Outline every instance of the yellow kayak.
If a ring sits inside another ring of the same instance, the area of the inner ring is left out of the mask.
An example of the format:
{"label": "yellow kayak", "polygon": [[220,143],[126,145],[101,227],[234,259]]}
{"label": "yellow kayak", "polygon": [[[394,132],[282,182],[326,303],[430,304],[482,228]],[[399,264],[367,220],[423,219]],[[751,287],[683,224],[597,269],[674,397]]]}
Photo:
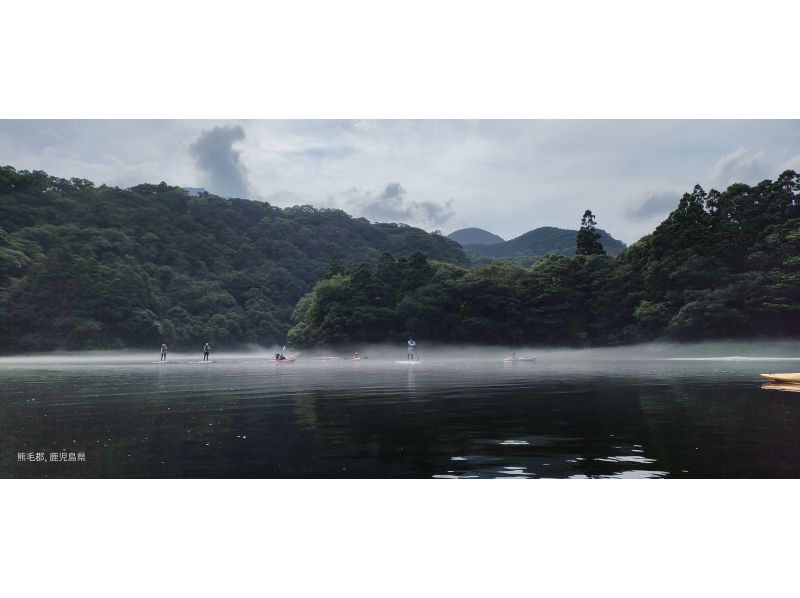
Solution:
{"label": "yellow kayak", "polygon": [[795,383],[800,384],[800,373],[780,373],[776,374],[761,374],[762,377],[778,382],[789,383]]}

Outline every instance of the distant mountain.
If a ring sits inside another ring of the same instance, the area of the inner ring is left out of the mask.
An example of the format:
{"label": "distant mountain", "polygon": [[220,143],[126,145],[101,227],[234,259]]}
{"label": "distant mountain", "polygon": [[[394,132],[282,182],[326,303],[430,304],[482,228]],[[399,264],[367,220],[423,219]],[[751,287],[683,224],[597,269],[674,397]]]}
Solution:
{"label": "distant mountain", "polygon": [[[486,263],[500,259],[505,259],[528,265],[540,257],[552,252],[567,256],[575,255],[577,230],[562,229],[554,227],[540,227],[511,240],[490,245],[480,244],[472,244],[464,245],[465,250],[475,264]],[[597,229],[601,236],[600,241],[608,254],[614,256],[618,254],[627,246],[622,242],[614,238],[601,229]]]}
{"label": "distant mountain", "polygon": [[463,246],[468,245],[485,245],[503,243],[504,239],[494,234],[479,228],[466,228],[457,230],[447,235],[448,238],[459,243]]}

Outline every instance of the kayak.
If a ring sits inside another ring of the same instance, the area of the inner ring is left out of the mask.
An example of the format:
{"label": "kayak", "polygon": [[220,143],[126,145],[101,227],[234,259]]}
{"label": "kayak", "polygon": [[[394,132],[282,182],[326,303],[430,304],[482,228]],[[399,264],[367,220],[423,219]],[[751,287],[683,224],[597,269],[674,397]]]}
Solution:
{"label": "kayak", "polygon": [[537,358],[531,357],[516,357],[514,358],[508,358],[502,360],[505,362],[535,362]]}
{"label": "kayak", "polygon": [[777,382],[790,383],[796,383],[800,384],[800,373],[780,373],[776,374],[759,374],[763,377]]}
{"label": "kayak", "polygon": [[277,360],[273,358],[272,358],[267,360],[267,361],[276,365],[292,363],[296,362],[296,358],[288,358],[280,360]]}

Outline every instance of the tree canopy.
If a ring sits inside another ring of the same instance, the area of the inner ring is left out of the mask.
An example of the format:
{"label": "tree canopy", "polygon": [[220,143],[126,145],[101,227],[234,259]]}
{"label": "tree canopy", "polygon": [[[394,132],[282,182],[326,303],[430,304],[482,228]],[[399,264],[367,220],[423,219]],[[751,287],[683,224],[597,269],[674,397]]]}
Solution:
{"label": "tree canopy", "polygon": [[29,172],[0,167],[0,350],[4,352],[69,349],[157,346],[166,341],[172,347],[199,348],[204,341],[229,345],[284,343],[294,305],[319,279],[365,260],[377,260],[384,251],[407,254],[419,249],[433,259],[465,265],[469,262],[458,243],[413,227],[395,224],[374,224],[337,210],[298,206],[282,209],[263,202],[222,198],[203,193],[195,197],[177,186],[144,184],[128,189],[98,186],[84,179],[59,179],[40,171]]}
{"label": "tree canopy", "polygon": [[298,345],[338,344],[356,341],[396,341],[410,334],[431,341],[585,346],[630,343],[662,338],[678,340],[800,334],[800,176],[788,170],[774,181],[764,181],[755,186],[736,184],[723,191],[706,192],[698,186],[682,197],[677,207],[654,231],[615,257],[606,256],[597,242],[594,217],[588,209],[583,218],[584,241],[574,258],[550,253],[527,268],[505,261],[471,269],[430,261],[419,255],[398,259],[384,254],[376,265],[361,264],[348,272],[319,282],[298,304],[289,338]]}
{"label": "tree canopy", "polygon": [[340,211],[301,206],[280,209],[263,202],[225,199],[204,193],[195,197],[165,183],[121,189],[5,167],[0,169],[0,351],[9,352],[69,349],[170,346],[198,350],[206,340],[215,345],[276,344],[316,345],[392,341],[410,334],[425,340],[497,344],[609,345],[665,338],[678,340],[800,334],[800,177],[792,170],[753,186],[735,183],[722,192],[695,187],[654,231],[615,256],[606,255],[599,246],[594,215],[586,210],[573,256],[549,254],[525,267],[503,260],[470,269],[462,247],[445,237],[400,224],[373,224]]}

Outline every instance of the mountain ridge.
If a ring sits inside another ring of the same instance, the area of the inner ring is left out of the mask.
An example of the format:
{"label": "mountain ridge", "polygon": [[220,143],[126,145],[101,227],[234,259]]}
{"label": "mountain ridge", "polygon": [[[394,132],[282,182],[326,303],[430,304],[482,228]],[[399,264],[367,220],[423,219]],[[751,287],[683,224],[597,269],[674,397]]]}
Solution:
{"label": "mountain ridge", "polygon": [[485,245],[504,242],[505,240],[501,237],[484,229],[472,227],[455,230],[446,237],[457,242],[463,246],[473,244],[478,244]]}
{"label": "mountain ridge", "polygon": [[[543,226],[531,230],[511,240],[488,245],[484,244],[471,244],[462,246],[474,265],[484,264],[497,260],[507,260],[514,261],[523,265],[530,265],[538,259],[550,253],[568,256],[575,255],[578,230],[547,226]],[[607,253],[612,256],[616,256],[626,248],[626,244],[613,237],[606,231],[602,229],[596,229],[600,235],[600,241]]]}

